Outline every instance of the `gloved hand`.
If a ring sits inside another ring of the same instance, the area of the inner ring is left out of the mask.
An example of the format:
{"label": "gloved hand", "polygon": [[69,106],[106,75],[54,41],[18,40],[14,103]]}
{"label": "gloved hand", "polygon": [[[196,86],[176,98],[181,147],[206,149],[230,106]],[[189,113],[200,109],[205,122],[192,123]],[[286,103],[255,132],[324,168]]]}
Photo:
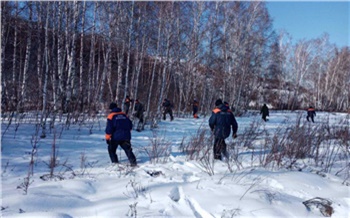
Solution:
{"label": "gloved hand", "polygon": [[106,140],[106,144],[109,145],[110,144],[110,140]]}
{"label": "gloved hand", "polygon": [[233,134],[232,136],[234,139],[237,138],[237,134]]}

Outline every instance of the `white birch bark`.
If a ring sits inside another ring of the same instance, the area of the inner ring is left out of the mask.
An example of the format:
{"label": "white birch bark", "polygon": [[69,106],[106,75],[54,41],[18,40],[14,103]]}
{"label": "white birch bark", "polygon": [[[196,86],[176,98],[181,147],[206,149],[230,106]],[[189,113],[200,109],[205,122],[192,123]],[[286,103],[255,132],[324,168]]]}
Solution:
{"label": "white birch bark", "polygon": [[[124,96],[123,98],[124,100],[129,93],[129,78],[130,64],[131,54],[132,54],[131,50],[131,46],[133,34],[133,28],[134,10],[135,4],[134,6],[134,1],[132,1],[131,5],[131,12],[129,20],[128,35],[127,55],[126,71],[125,78],[125,83]],[[123,105],[124,107],[124,104]]]}
{"label": "white birch bark", "polygon": [[84,74],[83,69],[84,63],[83,54],[84,56],[83,50],[84,52],[84,41],[85,21],[86,5],[86,1],[84,1],[83,6],[82,15],[82,19],[81,23],[82,26],[80,36],[80,61],[79,59],[80,64],[80,68],[79,73],[80,71],[79,78],[79,93],[78,97],[80,101],[81,110],[83,110],[85,96],[83,92],[84,80],[83,76]]}
{"label": "white birch bark", "polygon": [[41,122],[42,131],[41,138],[45,138],[46,136],[46,131],[47,103],[47,86],[49,74],[49,44],[48,46],[49,40],[49,33],[48,35],[49,27],[49,21],[50,11],[47,3],[46,5],[46,9],[47,15],[46,13],[45,36],[45,42],[44,51],[45,65],[44,78],[42,90],[42,105]]}
{"label": "white birch bark", "polygon": [[[112,83],[111,76],[112,72],[112,43],[113,45],[111,38],[109,41],[109,45],[107,49],[106,61],[106,74],[108,86],[109,92],[110,95],[112,100],[114,99],[117,103],[118,101],[118,97],[113,98],[113,94]],[[119,79],[118,80],[119,82]],[[121,82],[121,79],[120,80]]]}
{"label": "white birch bark", "polygon": [[27,98],[27,94],[28,94],[26,89],[27,87],[27,80],[29,72],[29,68],[31,53],[32,35],[32,24],[31,26],[32,18],[32,6],[30,2],[28,2],[29,12],[29,23],[27,40],[25,58],[24,64],[23,77],[21,87],[20,102],[19,107],[17,107],[18,110],[23,104]]}
{"label": "white birch bark", "polygon": [[[149,116],[150,108],[150,104],[152,96],[153,89],[155,77],[156,70],[158,58],[159,58],[160,47],[161,33],[162,26],[162,22],[159,21],[158,26],[158,30],[157,43],[155,57],[154,63],[152,68],[151,81],[148,94],[147,105],[147,115],[145,116]],[[160,105],[158,105],[157,109],[157,113],[158,113],[160,109]]]}
{"label": "white birch bark", "polygon": [[[143,62],[146,44],[146,39],[147,35],[143,33],[142,38],[139,37],[142,35],[138,35],[140,36],[136,38],[136,47],[137,51],[135,65],[135,73],[133,73],[132,79],[133,85],[133,89],[132,97],[133,95],[135,99],[138,99],[139,79],[141,72],[142,67],[144,63],[145,62]],[[143,16],[139,16],[137,23],[139,27],[139,31],[144,30],[144,26],[142,22]],[[140,8],[140,11],[142,11],[142,8]],[[140,50],[141,48],[141,52]]]}
{"label": "white birch bark", "polygon": [[[66,47],[68,55],[68,73],[66,87],[66,96],[65,107],[65,111],[67,111],[71,100],[72,96],[75,95],[74,85],[74,80],[76,76],[75,61],[76,63],[76,46],[77,30],[77,26],[79,15],[79,4],[78,0],[73,2],[74,6],[73,5],[74,8],[73,27],[71,31],[67,26],[66,31],[66,36],[67,42]],[[66,13],[68,16],[68,9],[69,9],[67,4]],[[69,40],[71,37],[71,41]]]}
{"label": "white birch bark", "polygon": [[[18,2],[15,2],[15,9],[14,34],[13,52],[12,61],[12,83],[13,91],[12,89],[13,95],[13,99],[10,100],[12,100],[18,104],[18,102],[19,98],[17,88],[18,90],[17,83],[18,83],[17,74],[17,54],[18,38],[17,22],[18,6]],[[16,106],[17,108],[17,105]]]}
{"label": "white birch bark", "polygon": [[[7,31],[8,26],[9,28],[7,17],[10,12],[10,11],[7,7],[7,2],[1,2],[1,7],[0,9],[1,17],[1,59],[0,72],[3,73],[5,61],[5,50],[8,38],[6,35]],[[11,82],[10,77],[8,81],[2,78],[5,76],[2,76],[1,83],[0,91],[1,95],[1,99],[2,109],[8,110],[9,108],[9,100],[10,95],[9,94],[10,90],[8,90],[9,84],[7,83]]]}
{"label": "white birch bark", "polygon": [[42,88],[42,48],[42,42],[41,38],[43,27],[42,17],[41,15],[43,8],[43,2],[36,2],[38,17],[38,36],[39,34],[38,41],[36,41],[36,42],[38,46],[37,59],[37,70],[38,88],[39,92],[38,93],[39,99],[41,98],[42,94],[41,92]]}
{"label": "white birch bark", "polygon": [[[57,42],[58,40],[57,47],[58,45],[57,52],[57,58],[58,68],[57,66],[58,74],[58,87],[57,91],[58,91],[57,95],[59,100],[61,100],[61,104],[60,106],[61,110],[63,110],[63,106],[62,101],[64,100],[63,97],[65,90],[65,86],[64,63],[65,63],[64,58],[65,54],[64,51],[65,47],[64,43],[65,43],[64,37],[62,29],[63,24],[63,15],[64,3],[60,1],[59,3],[58,1],[58,20],[57,31],[58,37]],[[59,102],[56,102],[55,106],[56,110],[57,104]]]}
{"label": "white birch bark", "polygon": [[89,59],[88,78],[88,88],[87,92],[88,104],[89,105],[91,106],[92,102],[92,90],[94,90],[96,85],[95,84],[95,48],[96,42],[95,38],[96,20],[97,14],[98,2],[95,2],[94,7],[94,14],[92,28],[91,33],[91,37],[90,52]]}
{"label": "white birch bark", "polygon": [[[58,112],[57,111],[58,93],[58,72],[57,53],[56,49],[58,49],[57,46],[56,41],[58,34],[58,32],[56,20],[60,20],[58,19],[57,18],[57,3],[55,3],[50,5],[52,12],[52,16],[50,17],[54,18],[51,20],[52,26],[52,34],[51,38],[52,42],[52,48],[54,49],[51,49],[50,54],[52,62],[52,67],[53,69],[51,74],[52,92],[53,105],[50,106],[53,106],[54,113]],[[54,118],[51,123],[54,124]]]}

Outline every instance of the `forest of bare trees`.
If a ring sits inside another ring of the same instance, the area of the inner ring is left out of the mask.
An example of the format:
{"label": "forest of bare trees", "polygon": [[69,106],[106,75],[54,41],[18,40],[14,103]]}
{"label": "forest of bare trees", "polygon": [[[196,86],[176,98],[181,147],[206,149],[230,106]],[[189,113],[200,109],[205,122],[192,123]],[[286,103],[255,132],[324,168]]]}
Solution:
{"label": "forest of bare trees", "polygon": [[311,104],[319,110],[336,111],[347,111],[350,107],[350,47],[339,48],[331,43],[326,33],[319,38],[310,40],[302,40],[292,43],[292,37],[286,32],[273,30],[272,21],[264,2],[184,2],[133,2],[43,1],[1,1],[1,73],[2,111],[40,111],[44,114],[54,111],[63,113],[72,111],[94,113],[105,108],[112,100],[122,106],[123,99],[128,95],[145,103],[146,114],[160,112],[162,99],[169,98],[174,104],[174,111],[181,113],[191,110],[189,103],[196,97],[200,103],[200,112],[205,114],[211,110],[215,99],[221,98],[227,101],[238,111],[259,107],[264,103],[272,104],[275,109],[304,109]]}

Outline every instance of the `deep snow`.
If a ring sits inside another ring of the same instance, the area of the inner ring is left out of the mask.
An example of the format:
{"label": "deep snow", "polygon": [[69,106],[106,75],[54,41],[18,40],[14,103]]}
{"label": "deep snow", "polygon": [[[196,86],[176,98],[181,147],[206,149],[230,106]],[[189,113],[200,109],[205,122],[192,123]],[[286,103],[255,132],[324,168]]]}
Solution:
{"label": "deep snow", "polygon": [[[302,202],[317,197],[327,198],[333,202],[334,213],[332,217],[350,217],[350,190],[342,178],[331,173],[317,174],[309,165],[307,161],[301,163],[302,170],[279,168],[265,168],[258,166],[251,160],[255,151],[245,147],[235,146],[243,167],[233,166],[233,172],[229,171],[226,163],[222,161],[214,161],[214,175],[209,175],[204,165],[195,160],[190,160],[180,149],[181,145],[193,137],[200,127],[208,130],[208,117],[197,119],[175,117],[174,121],[161,121],[156,129],[151,131],[147,125],[144,132],[132,131],[132,146],[138,161],[138,167],[133,169],[127,166],[127,160],[123,151],[118,148],[118,156],[122,164],[118,166],[111,166],[104,139],[105,117],[92,120],[85,120],[83,124],[71,124],[68,130],[63,123],[56,123],[56,131],[48,132],[46,139],[38,139],[34,159],[34,175],[30,177],[30,184],[26,194],[23,184],[28,173],[33,141],[37,135],[35,126],[30,119],[23,119],[17,129],[14,121],[6,131],[8,120],[2,120],[1,161],[2,217],[165,217],[314,217],[323,217],[318,209],[307,210]],[[280,128],[286,128],[298,119],[301,112],[280,111],[278,112],[270,111],[269,122],[263,123],[258,113],[236,118],[239,126],[238,139],[227,139],[228,145],[235,144],[250,125],[255,122],[259,123],[259,127],[272,134]],[[156,139],[166,147],[171,154],[167,157],[161,157],[151,162],[148,153]],[[334,124],[345,118],[347,114],[318,112],[315,124],[307,123],[302,119],[304,125],[320,125],[327,117]],[[48,179],[51,150],[54,142],[57,146],[59,164],[54,170],[55,179]],[[255,143],[259,148],[259,139]]]}

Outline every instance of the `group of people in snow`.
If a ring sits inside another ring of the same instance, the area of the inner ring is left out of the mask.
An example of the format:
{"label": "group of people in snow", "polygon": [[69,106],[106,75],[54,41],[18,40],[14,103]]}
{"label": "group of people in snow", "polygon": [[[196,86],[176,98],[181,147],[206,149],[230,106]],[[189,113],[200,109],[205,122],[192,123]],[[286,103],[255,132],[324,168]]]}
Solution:
{"label": "group of people in snow", "polygon": [[[307,109],[307,114],[306,118],[309,123],[310,121],[311,120],[314,124],[314,118],[316,115],[315,109],[311,106]],[[261,109],[260,112],[260,113],[262,116],[262,118],[265,122],[269,120],[267,118],[269,115],[269,110],[266,104],[264,104]]]}
{"label": "group of people in snow", "polygon": [[[125,109],[125,113],[118,107],[116,103],[111,103],[109,107],[110,113],[107,118],[107,125],[105,131],[105,137],[108,148],[108,152],[112,163],[118,163],[118,158],[116,154],[118,146],[121,146],[125,153],[132,167],[137,166],[136,158],[132,150],[130,141],[131,139],[131,131],[133,126],[131,121],[128,117],[131,103],[135,101],[128,96],[127,95],[124,103]],[[215,106],[209,119],[209,125],[214,137],[214,144],[213,149],[214,159],[223,160],[224,157],[228,159],[227,146],[225,140],[231,135],[234,140],[237,136],[238,125],[234,115],[227,102],[223,102],[221,98],[215,101]],[[136,98],[134,106],[134,116],[139,119],[139,123],[144,124],[144,118],[143,114],[145,110],[143,104]],[[162,104],[163,110],[162,112],[163,120],[166,120],[166,115],[170,114],[170,122],[174,119],[172,110],[173,106],[169,100],[165,98]],[[269,115],[269,109],[265,103],[260,110],[261,117],[265,122],[269,120],[267,118]],[[193,117],[197,119],[198,118],[198,110],[199,102],[195,98],[192,104]],[[310,106],[307,111],[307,121],[311,121],[314,122],[314,117],[316,113],[314,108]]]}

